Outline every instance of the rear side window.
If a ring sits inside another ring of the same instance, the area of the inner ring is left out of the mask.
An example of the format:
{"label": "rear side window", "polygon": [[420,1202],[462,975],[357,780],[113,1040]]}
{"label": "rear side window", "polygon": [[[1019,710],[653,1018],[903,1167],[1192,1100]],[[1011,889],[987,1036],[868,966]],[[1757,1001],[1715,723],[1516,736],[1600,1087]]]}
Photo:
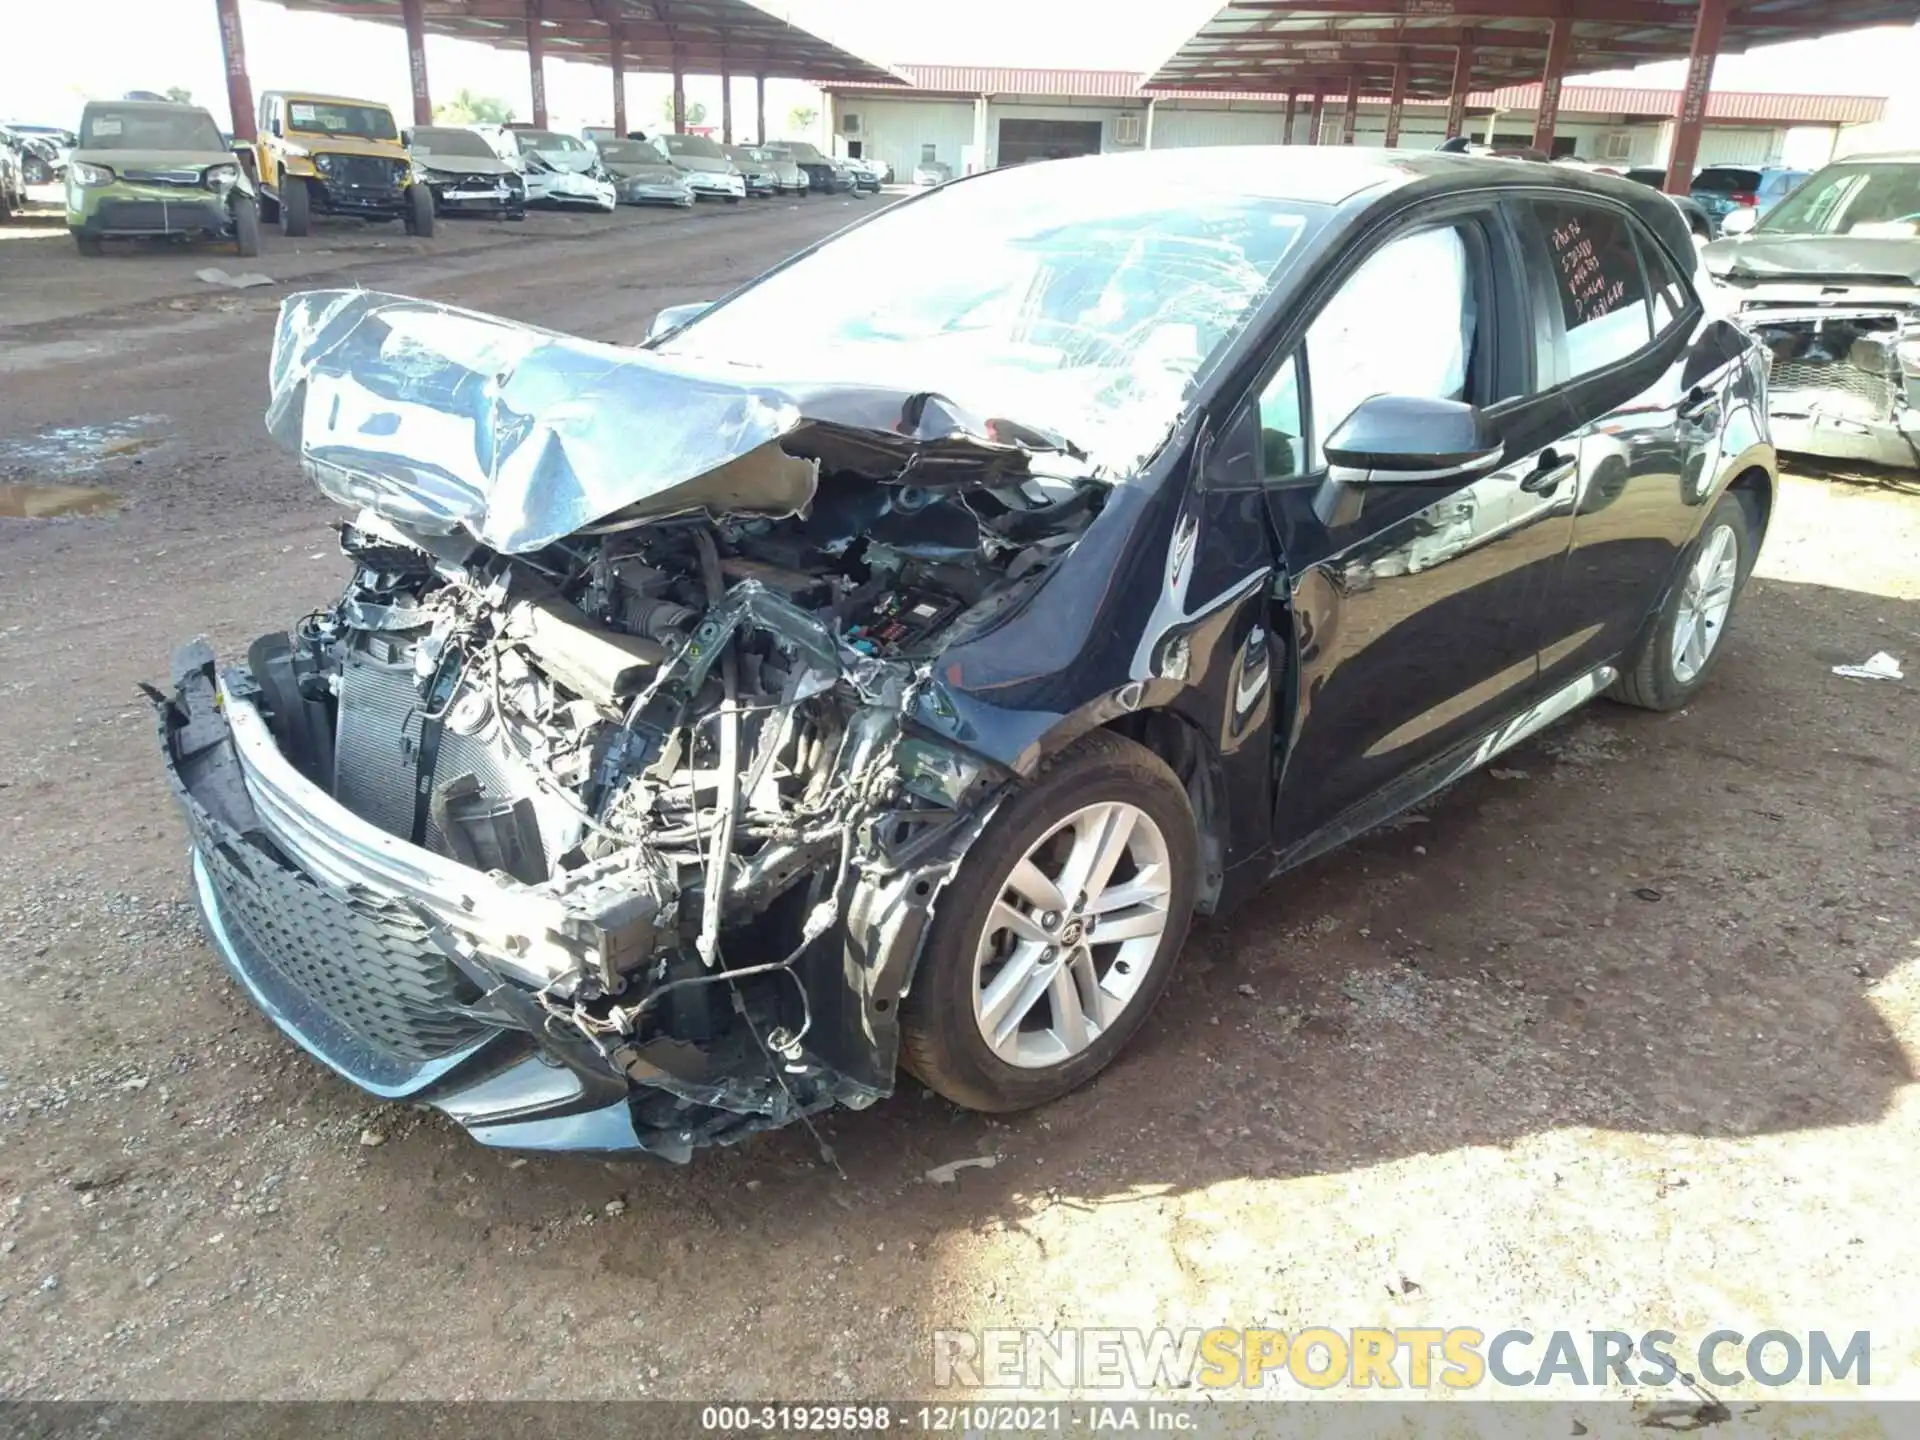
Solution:
{"label": "rear side window", "polygon": [[1633,224],[1625,214],[1597,204],[1557,201],[1531,201],[1538,237],[1562,323],[1560,380],[1572,380],[1617,363],[1650,344],[1652,336],[1650,296],[1634,238]]}
{"label": "rear side window", "polygon": [[1655,338],[1662,336],[1688,311],[1692,296],[1689,288],[1665,253],[1645,230],[1636,229],[1642,262],[1645,269],[1651,298],[1653,330]]}

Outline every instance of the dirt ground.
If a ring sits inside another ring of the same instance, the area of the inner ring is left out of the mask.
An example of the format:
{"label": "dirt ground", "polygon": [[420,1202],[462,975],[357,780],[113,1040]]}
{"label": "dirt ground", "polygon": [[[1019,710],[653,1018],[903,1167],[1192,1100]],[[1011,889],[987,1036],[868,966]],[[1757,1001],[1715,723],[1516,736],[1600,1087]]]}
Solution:
{"label": "dirt ground", "polygon": [[[612,219],[538,215],[523,227],[449,224],[433,243],[342,229],[261,258],[124,251],[84,264],[52,225],[0,229],[0,484],[101,486],[113,508],[0,525],[0,1395],[47,1397],[852,1397],[932,1392],[932,1330],[1000,1325],[1593,1328],[1871,1331],[1873,1393],[1920,1397],[1920,866],[1920,491],[1793,478],[1713,685],[1675,716],[1596,705],[1394,826],[1296,873],[1231,921],[1198,928],[1164,1001],[1129,1054],[1094,1086],[1044,1111],[999,1122],[959,1112],[910,1083],[877,1108],[827,1121],[840,1174],[795,1130],[674,1166],[489,1153],[433,1114],[374,1104],[306,1058],[251,1009],[198,936],[184,887],[184,834],[162,780],[140,681],[162,681],[171,645],[205,631],[227,655],[335,593],[346,573],[326,528],[336,513],[267,442],[259,424],[272,311],[292,280],[401,288],[615,341],[638,338],[659,305],[709,296],[857,215],[860,202],[818,200]],[[1885,648],[1907,665],[1905,682],[1847,681],[1830,670]],[[234,292],[193,278],[200,265],[267,272],[281,284]],[[930,1166],[985,1155],[997,1163],[933,1184]]]}

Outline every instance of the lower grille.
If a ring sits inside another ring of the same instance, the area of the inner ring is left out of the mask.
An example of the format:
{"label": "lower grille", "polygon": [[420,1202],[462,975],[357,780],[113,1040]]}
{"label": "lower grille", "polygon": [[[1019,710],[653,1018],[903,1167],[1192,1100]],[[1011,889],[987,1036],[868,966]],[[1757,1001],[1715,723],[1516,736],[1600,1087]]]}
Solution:
{"label": "lower grille", "polygon": [[458,1011],[480,993],[428,942],[426,927],[407,910],[371,896],[345,896],[321,888],[301,874],[278,864],[262,850],[208,842],[200,850],[220,903],[221,919],[261,962],[366,1043],[392,1057],[415,1062],[439,1058],[479,1040],[490,1028]]}
{"label": "lower grille", "polygon": [[331,183],[355,189],[390,190],[400,187],[405,182],[405,167],[393,161],[376,157],[331,155],[323,157],[317,164],[321,174]]}
{"label": "lower grille", "polygon": [[1888,376],[1872,373],[1845,362],[1795,360],[1774,363],[1769,378],[1770,393],[1778,400],[1799,392],[1822,391],[1823,397],[1844,396],[1847,411],[1861,411],[1863,418],[1886,418],[1891,416],[1895,397],[1894,387]]}
{"label": "lower grille", "polygon": [[157,233],[198,229],[222,229],[225,224],[225,213],[213,202],[184,200],[177,204],[160,201],[106,200],[99,205],[92,223],[93,228],[111,231],[140,231]]}

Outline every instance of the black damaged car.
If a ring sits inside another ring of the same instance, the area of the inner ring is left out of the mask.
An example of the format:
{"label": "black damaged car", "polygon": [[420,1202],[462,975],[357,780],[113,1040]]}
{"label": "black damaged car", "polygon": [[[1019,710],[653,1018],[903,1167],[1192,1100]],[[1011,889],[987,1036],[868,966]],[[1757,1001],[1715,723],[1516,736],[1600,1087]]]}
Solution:
{"label": "black damaged car", "polygon": [[159,710],[164,755],[193,838],[193,885],[214,944],[257,1003],[303,1048],[372,1093],[437,1106],[488,1145],[687,1154],[825,1109],[882,1101],[902,1066],[957,1103],[991,1112],[1043,1103],[1088,1080],[1118,1055],[1169,979],[1193,912],[1221,913],[1288,868],[1380,822],[1597,696],[1671,710],[1705,683],[1766,528],[1776,480],[1757,352],[1742,331],[1703,313],[1686,222],[1664,197],[1625,181],[1516,162],[1294,148],[1159,152],[990,171],[888,208],[708,306],[677,306],[638,349],[595,343],[395,295],[321,290],[284,303],[271,362],[268,430],[352,514],[339,531],[354,574],[342,598],[222,668],[202,641],[183,647]]}

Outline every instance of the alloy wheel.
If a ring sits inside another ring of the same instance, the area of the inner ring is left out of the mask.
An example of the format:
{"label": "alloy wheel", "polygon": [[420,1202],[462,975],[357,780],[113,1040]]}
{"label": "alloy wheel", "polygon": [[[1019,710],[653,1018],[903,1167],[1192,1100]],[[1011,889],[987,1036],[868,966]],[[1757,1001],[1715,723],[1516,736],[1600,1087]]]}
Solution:
{"label": "alloy wheel", "polygon": [[1684,583],[1677,610],[1672,639],[1671,662],[1674,679],[1682,685],[1690,684],[1701,672],[1717,646],[1731,605],[1738,576],[1739,544],[1732,526],[1720,523],[1705,538]]}
{"label": "alloy wheel", "polygon": [[1122,1017],[1141,991],[1168,926],[1172,877],[1167,841],[1156,823],[1144,810],[1122,801],[1089,805],[1069,814],[1032,845],[1007,875],[985,921],[975,950],[973,991],[975,1020],[991,1051],[1007,1065],[1030,1069],[1059,1065],[1083,1051]]}

